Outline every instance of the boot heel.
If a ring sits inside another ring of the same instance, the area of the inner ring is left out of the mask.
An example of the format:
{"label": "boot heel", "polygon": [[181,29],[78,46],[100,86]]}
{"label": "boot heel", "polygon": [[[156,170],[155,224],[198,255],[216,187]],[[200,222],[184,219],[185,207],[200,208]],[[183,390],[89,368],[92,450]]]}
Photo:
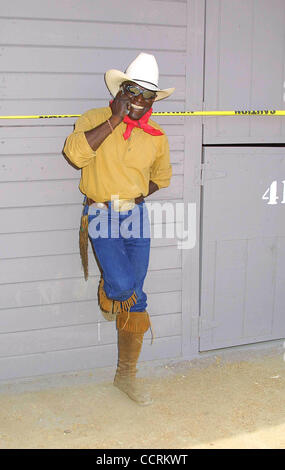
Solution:
{"label": "boot heel", "polygon": [[153,400],[148,391],[143,387],[139,384],[135,378],[125,377],[121,377],[116,374],[113,384],[120,390],[126,394],[134,401],[138,404],[142,406],[147,406],[153,404]]}

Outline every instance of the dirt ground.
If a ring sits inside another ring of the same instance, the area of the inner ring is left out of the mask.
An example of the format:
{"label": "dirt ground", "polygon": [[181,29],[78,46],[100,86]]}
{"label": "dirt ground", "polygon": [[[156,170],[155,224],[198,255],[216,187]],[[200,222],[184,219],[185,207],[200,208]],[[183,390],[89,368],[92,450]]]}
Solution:
{"label": "dirt ground", "polygon": [[276,449],[285,449],[285,368],[283,343],[279,342],[272,347],[264,346],[224,349],[191,361],[172,361],[139,363],[139,380],[149,384],[155,403],[147,407],[140,407],[112,385],[113,368],[67,374],[12,382],[0,385],[0,449],[30,448],[39,449],[156,449],[209,449],[246,448],[257,449],[267,448]]}

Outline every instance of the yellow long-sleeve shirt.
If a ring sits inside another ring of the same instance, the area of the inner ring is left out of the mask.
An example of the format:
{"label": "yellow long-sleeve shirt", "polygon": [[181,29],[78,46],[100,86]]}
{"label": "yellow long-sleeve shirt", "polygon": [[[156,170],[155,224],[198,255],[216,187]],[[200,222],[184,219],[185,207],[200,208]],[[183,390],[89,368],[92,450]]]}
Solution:
{"label": "yellow long-sleeve shirt", "polygon": [[[72,163],[82,170],[79,188],[81,192],[96,201],[101,202],[111,200],[112,195],[117,195],[121,199],[129,199],[148,194],[150,180],[157,184],[160,189],[169,185],[172,172],[170,161],[168,140],[165,134],[158,136],[153,136],[138,128],[134,128],[129,139],[125,140],[122,136],[126,129],[126,124],[121,122],[103,142],[96,151],[90,147],[85,136],[84,132],[98,126],[112,116],[110,107],[89,110],[79,117],[75,125],[75,130],[68,136],[63,151]],[[150,119],[149,124],[155,128],[163,131],[159,125]]]}

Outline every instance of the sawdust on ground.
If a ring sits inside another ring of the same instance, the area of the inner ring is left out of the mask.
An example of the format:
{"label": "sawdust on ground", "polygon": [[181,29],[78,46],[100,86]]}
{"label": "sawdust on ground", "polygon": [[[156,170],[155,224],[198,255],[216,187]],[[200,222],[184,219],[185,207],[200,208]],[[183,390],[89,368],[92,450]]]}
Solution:
{"label": "sawdust on ground", "polygon": [[278,351],[248,359],[232,360],[216,355],[209,362],[197,361],[170,362],[155,368],[148,367],[146,376],[138,379],[148,384],[152,392],[154,404],[147,407],[140,407],[112,385],[111,380],[100,383],[93,380],[93,372],[88,373],[89,381],[61,386],[59,382],[53,387],[26,391],[14,385],[5,385],[0,391],[0,448],[5,449],[15,448],[52,449],[58,448],[95,449],[135,449],[248,448],[285,448],[285,364],[281,348]]}

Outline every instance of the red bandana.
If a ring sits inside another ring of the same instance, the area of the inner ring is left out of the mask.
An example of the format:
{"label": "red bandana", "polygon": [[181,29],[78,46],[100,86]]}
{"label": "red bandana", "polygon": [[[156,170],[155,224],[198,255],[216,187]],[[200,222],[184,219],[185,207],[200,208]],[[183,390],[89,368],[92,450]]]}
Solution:
{"label": "red bandana", "polygon": [[126,130],[123,135],[124,139],[127,140],[130,136],[133,129],[135,127],[141,128],[143,131],[152,135],[155,136],[163,135],[163,134],[160,130],[156,129],[147,123],[152,113],[152,108],[150,108],[148,112],[143,115],[139,120],[133,120],[128,117],[128,115],[125,116],[123,122],[127,124],[127,126]]}
{"label": "red bandana", "polygon": [[163,135],[163,134],[160,130],[156,129],[150,125],[148,123],[149,117],[151,116],[152,112],[152,108],[150,108],[148,112],[143,115],[139,120],[134,120],[130,119],[128,115],[125,116],[123,122],[127,123],[127,127],[125,132],[123,136],[125,140],[129,138],[132,131],[134,127],[138,127],[142,129],[143,131],[152,135],[155,136]]}

